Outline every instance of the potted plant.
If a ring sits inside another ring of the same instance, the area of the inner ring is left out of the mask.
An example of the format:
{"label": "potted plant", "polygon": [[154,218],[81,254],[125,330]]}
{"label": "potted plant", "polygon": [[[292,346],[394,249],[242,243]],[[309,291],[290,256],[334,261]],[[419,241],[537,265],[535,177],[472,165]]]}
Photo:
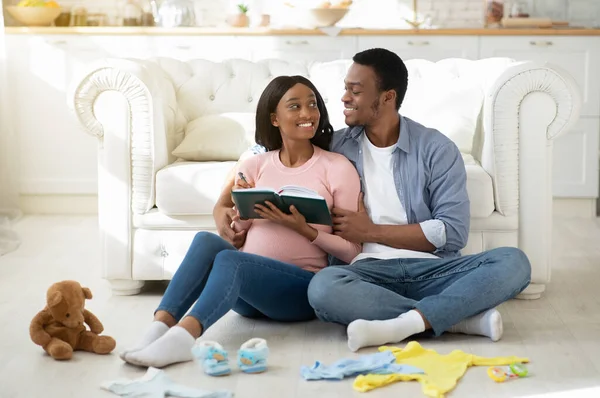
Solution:
{"label": "potted plant", "polygon": [[233,27],[249,27],[249,18],[247,14],[249,9],[247,4],[240,3],[236,6],[237,12],[236,14],[232,15],[228,18],[229,20],[229,24]]}

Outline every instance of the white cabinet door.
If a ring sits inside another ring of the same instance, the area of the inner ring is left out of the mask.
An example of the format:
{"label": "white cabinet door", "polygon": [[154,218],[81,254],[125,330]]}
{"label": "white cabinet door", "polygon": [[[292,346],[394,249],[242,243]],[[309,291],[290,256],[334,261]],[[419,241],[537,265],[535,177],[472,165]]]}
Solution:
{"label": "white cabinet door", "polygon": [[239,38],[246,48],[252,48],[252,60],[256,61],[273,58],[296,62],[322,62],[343,59],[351,59],[355,52],[355,44],[356,38],[348,36],[331,37],[327,36],[272,36],[270,37],[263,36],[259,37],[243,37]]}
{"label": "white cabinet door", "polygon": [[448,58],[465,58],[474,60],[478,58],[479,38],[475,36],[460,36],[452,37],[430,36],[400,36],[358,36],[357,52],[371,48],[385,48],[398,54],[403,60],[418,59],[423,59],[431,61],[437,61]]}
{"label": "white cabinet door", "polygon": [[594,198],[598,196],[599,188],[599,173],[598,154],[600,131],[600,117],[584,117],[579,120],[570,132],[557,138],[553,144],[553,194],[557,197],[571,197]]}
{"label": "white cabinet door", "polygon": [[562,37],[540,36],[516,36],[512,37],[481,37],[481,58],[496,57],[507,57],[522,61],[527,60],[553,64],[563,69],[571,75],[578,84],[582,92],[584,101],[582,111],[582,116],[596,116],[600,115],[600,64],[600,37]]}
{"label": "white cabinet door", "polygon": [[70,63],[74,61],[69,51],[69,43],[73,36],[50,36],[7,35],[9,63],[10,97],[13,101],[13,124],[18,137],[20,160],[20,192],[26,194],[91,194],[96,192],[96,162],[97,140],[84,133],[81,126],[67,105],[70,82],[72,77]]}

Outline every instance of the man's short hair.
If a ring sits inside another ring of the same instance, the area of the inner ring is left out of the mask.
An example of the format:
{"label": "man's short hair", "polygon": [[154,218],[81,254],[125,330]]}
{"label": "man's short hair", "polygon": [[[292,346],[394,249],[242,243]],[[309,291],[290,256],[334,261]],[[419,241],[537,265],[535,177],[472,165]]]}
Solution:
{"label": "man's short hair", "polygon": [[378,87],[380,91],[396,90],[396,109],[399,110],[406,94],[408,83],[408,72],[406,66],[400,57],[395,53],[383,48],[373,48],[358,53],[353,57],[353,61],[358,64],[371,67],[374,71],[377,78]]}

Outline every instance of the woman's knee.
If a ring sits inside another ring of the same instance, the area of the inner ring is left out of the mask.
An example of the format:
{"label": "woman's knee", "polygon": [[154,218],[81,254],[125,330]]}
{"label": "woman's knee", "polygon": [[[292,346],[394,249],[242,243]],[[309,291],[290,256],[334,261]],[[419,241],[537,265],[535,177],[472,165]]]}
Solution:
{"label": "woman's knee", "polygon": [[240,252],[234,249],[226,249],[228,250],[223,250],[218,253],[215,258],[213,267],[221,267],[228,266],[237,265],[238,259],[238,255]]}
{"label": "woman's knee", "polygon": [[221,246],[225,241],[218,235],[208,231],[200,231],[195,234],[192,244],[196,246],[199,245],[206,247],[207,246],[213,246],[217,245]]}

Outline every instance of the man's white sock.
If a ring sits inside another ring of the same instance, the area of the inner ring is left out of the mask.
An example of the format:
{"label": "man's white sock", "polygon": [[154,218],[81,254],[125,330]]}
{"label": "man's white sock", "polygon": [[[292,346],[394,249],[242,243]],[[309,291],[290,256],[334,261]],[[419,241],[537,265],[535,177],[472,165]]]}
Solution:
{"label": "man's white sock", "polygon": [[140,340],[133,346],[119,353],[120,358],[126,361],[126,355],[132,352],[137,351],[147,346],[156,340],[167,332],[169,328],[166,324],[160,321],[153,321],[145,332]]}
{"label": "man's white sock", "polygon": [[488,337],[493,341],[497,341],[502,337],[503,331],[503,325],[501,315],[495,308],[493,308],[472,317],[466,319],[451,327],[447,332],[454,333],[462,333],[472,335],[480,335]]}
{"label": "man's white sock", "polygon": [[180,362],[186,362],[193,359],[191,350],[196,340],[187,330],[179,326],[174,326],[167,331],[164,335],[143,349],[129,353],[126,357],[126,361],[135,365],[159,368],[172,364]]}
{"label": "man's white sock", "polygon": [[412,335],[425,331],[425,324],[421,314],[414,310],[411,310],[401,315],[397,318],[382,321],[378,320],[372,321],[360,320],[356,320],[350,323],[347,328],[348,342],[348,347],[354,352],[363,347],[382,345],[388,343],[396,343],[401,341]]}

